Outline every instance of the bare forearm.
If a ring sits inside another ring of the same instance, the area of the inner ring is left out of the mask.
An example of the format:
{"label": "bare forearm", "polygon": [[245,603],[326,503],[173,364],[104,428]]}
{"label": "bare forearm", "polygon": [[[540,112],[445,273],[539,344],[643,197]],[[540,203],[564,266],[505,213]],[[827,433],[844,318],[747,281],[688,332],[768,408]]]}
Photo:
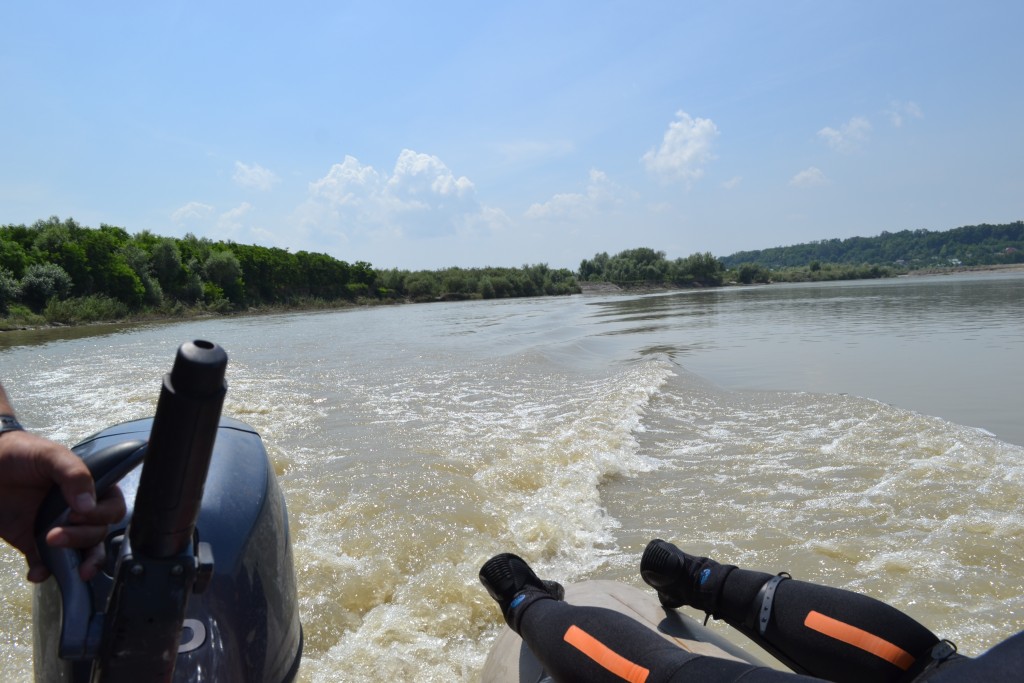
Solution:
{"label": "bare forearm", "polygon": [[14,415],[13,407],[3,387],[2,383],[0,383],[0,415]]}

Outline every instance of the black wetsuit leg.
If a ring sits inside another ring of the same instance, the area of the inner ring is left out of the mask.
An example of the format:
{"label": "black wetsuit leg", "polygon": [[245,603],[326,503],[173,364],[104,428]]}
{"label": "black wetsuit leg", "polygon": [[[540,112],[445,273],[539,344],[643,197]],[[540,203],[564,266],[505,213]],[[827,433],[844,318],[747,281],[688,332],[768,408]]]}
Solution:
{"label": "black wetsuit leg", "polygon": [[838,683],[891,682],[911,680],[930,660],[931,648],[940,640],[926,628],[902,612],[873,598],[848,591],[790,579],[783,580],[776,585],[767,626],[762,635],[759,626],[759,619],[769,581],[775,577],[765,573],[736,569],[727,574],[712,617],[726,621],[796,671]]}
{"label": "black wetsuit leg", "polygon": [[1004,681],[1018,681],[1024,679],[1024,630],[999,644],[976,658],[957,657],[934,665],[921,676],[914,683],[964,683],[978,681],[990,683],[1000,683]]}
{"label": "black wetsuit leg", "polygon": [[707,683],[796,683],[821,682],[819,679],[757,666],[748,663],[701,655],[685,651],[638,622],[620,613],[605,608],[576,606],[545,597],[536,600],[523,610],[519,623],[519,631],[530,650],[553,679],[562,683],[670,683],[696,682]]}

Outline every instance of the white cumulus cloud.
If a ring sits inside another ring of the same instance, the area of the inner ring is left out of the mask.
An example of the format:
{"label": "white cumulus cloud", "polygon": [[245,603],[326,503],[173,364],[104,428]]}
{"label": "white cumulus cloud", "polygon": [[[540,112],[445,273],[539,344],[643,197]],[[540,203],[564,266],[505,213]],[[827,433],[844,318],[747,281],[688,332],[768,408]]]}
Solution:
{"label": "white cumulus cloud", "polygon": [[718,129],[710,119],[690,117],[685,111],[677,111],[675,120],[670,123],[659,148],[649,150],[642,158],[648,170],[669,179],[691,182],[703,176],[703,165],[714,158],[711,152],[712,142],[718,134]]}
{"label": "white cumulus cloud", "polygon": [[325,176],[309,184],[309,199],[300,212],[306,227],[346,238],[355,233],[398,236],[405,235],[424,237],[458,234],[479,229],[496,229],[504,225],[500,211],[482,206],[476,196],[474,184],[465,176],[456,175],[436,156],[403,149],[391,172],[382,172],[347,154],[342,163],[334,164]]}
{"label": "white cumulus cloud", "polygon": [[248,165],[240,161],[236,161],[233,180],[241,187],[263,191],[269,191],[278,180],[277,176],[269,170],[257,164]]}
{"label": "white cumulus cloud", "polygon": [[214,210],[213,206],[204,203],[192,201],[174,211],[171,215],[171,219],[176,223],[180,223],[198,220],[202,220],[210,216]]}
{"label": "white cumulus cloud", "polygon": [[371,166],[363,165],[354,157],[346,155],[342,163],[332,165],[326,176],[310,183],[310,195],[324,199],[331,204],[340,205],[355,205],[374,200],[384,193],[384,184],[380,174]]}
{"label": "white cumulus cloud", "polygon": [[819,168],[812,166],[795,174],[788,184],[798,187],[809,187],[825,185],[829,182],[824,173]]}
{"label": "white cumulus cloud", "polygon": [[388,183],[389,190],[396,195],[403,195],[410,198],[434,195],[441,197],[453,196],[460,197],[466,196],[474,191],[473,183],[464,176],[456,177],[438,157],[404,149],[400,154]]}
{"label": "white cumulus cloud", "polygon": [[593,168],[589,174],[589,179],[585,191],[580,193],[564,193],[556,194],[549,200],[543,203],[534,203],[526,212],[526,218],[543,219],[566,218],[575,219],[590,215],[602,209],[619,203],[619,189],[604,172]]}
{"label": "white cumulus cloud", "polygon": [[217,226],[218,230],[222,233],[236,234],[242,231],[244,224],[243,218],[253,209],[252,205],[247,202],[243,203],[221,214],[218,219]]}
{"label": "white cumulus cloud", "polygon": [[823,139],[829,146],[841,152],[849,152],[859,149],[864,142],[866,142],[872,129],[870,122],[865,117],[853,117],[837,129],[829,127],[822,128],[817,134],[819,138]]}
{"label": "white cumulus cloud", "polygon": [[922,110],[915,102],[909,101],[906,102],[892,101],[886,112],[893,127],[900,127],[909,119],[921,119],[924,115]]}

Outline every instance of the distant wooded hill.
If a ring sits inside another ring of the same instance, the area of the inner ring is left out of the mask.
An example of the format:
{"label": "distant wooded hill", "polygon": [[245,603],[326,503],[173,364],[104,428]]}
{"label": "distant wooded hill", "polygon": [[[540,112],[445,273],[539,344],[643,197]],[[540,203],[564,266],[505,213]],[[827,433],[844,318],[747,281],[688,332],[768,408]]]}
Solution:
{"label": "distant wooded hill", "polygon": [[1024,220],[1012,223],[997,225],[986,224],[967,226],[940,232],[923,229],[894,232],[884,232],[875,237],[855,237],[844,239],[831,239],[784,247],[738,252],[720,259],[727,269],[736,268],[742,264],[754,264],[768,268],[787,268],[807,266],[814,263],[895,265],[913,269],[939,267],[1024,263]]}

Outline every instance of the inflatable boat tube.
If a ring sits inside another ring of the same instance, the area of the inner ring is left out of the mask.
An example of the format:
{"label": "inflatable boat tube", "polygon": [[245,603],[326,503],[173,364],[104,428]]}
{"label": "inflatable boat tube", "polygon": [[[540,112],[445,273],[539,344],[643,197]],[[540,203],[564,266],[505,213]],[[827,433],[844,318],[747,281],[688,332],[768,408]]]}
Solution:
{"label": "inflatable boat tube", "polygon": [[[760,665],[766,664],[703,626],[697,621],[675,610],[664,608],[653,591],[645,591],[619,582],[603,580],[592,580],[565,586],[565,600],[572,604],[607,608],[630,617],[681,648],[694,653],[748,662]],[[519,636],[506,626],[497,638],[485,663],[482,676],[483,683],[539,683],[549,679],[539,663]]]}

